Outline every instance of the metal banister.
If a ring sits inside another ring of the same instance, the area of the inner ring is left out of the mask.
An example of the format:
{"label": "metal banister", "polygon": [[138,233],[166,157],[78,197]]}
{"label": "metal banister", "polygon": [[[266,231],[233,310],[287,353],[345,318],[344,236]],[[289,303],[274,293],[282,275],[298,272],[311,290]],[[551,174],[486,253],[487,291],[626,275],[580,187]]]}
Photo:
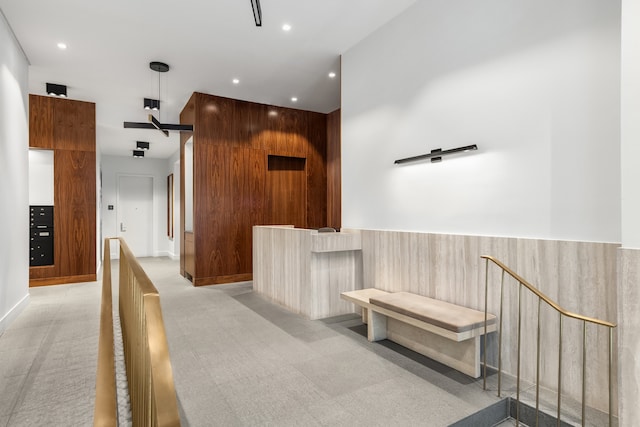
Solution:
{"label": "metal banister", "polygon": [[[111,270],[109,240],[118,240],[120,245],[119,286],[119,306],[126,371],[129,389],[133,426],[181,426],[166,336],[158,291],[140,265],[123,238],[107,238],[105,242],[103,277],[103,295],[109,293],[109,315],[112,316],[111,305]],[[117,426],[117,406],[114,415],[112,409],[97,409],[106,407],[107,398],[102,396],[108,386],[112,383],[115,391],[115,371],[113,357],[113,319],[107,319],[105,302],[103,298],[103,317],[106,323],[101,322],[101,330],[96,398],[96,407],[94,415],[94,426]],[[104,333],[105,353],[107,347],[111,347],[111,359],[102,358]],[[110,337],[107,329],[111,329]],[[109,401],[108,408],[113,405]]]}
{"label": "metal banister", "polygon": [[[590,323],[600,327],[605,327],[609,329],[608,367],[609,383],[609,426],[613,426],[613,330],[617,325],[610,322],[573,313],[563,308],[527,281],[494,257],[482,254],[481,258],[485,259],[485,331],[487,323],[489,262],[490,261],[501,269],[500,302],[500,313],[498,345],[498,397],[501,393],[502,353],[502,335],[504,282],[505,272],[518,282],[518,314],[517,337],[517,358],[516,425],[519,425],[520,393],[521,317],[521,304],[523,287],[538,297],[536,351],[536,427],[538,423],[540,375],[540,334],[541,326],[540,321],[541,303],[544,302],[559,314],[559,336],[558,349],[557,422],[560,427],[561,410],[562,374],[562,349],[563,335],[562,330],[564,317],[582,321],[582,425],[585,426],[586,398],[586,324]],[[486,359],[487,349],[487,335],[484,334],[484,350],[483,387],[486,391],[487,363]]]}

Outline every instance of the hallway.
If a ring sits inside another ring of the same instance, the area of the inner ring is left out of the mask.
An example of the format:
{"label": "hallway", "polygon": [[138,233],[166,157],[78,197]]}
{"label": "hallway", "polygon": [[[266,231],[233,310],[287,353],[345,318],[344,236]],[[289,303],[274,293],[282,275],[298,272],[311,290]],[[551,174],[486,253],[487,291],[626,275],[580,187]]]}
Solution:
{"label": "hallway", "polygon": [[[240,426],[255,425],[294,426],[415,425],[444,426],[498,400],[494,392],[483,392],[481,383],[387,341],[374,344],[366,342],[366,330],[357,315],[351,315],[319,321],[308,321],[266,301],[252,292],[250,283],[195,288],[178,274],[178,263],[164,258],[142,258],[141,263],[160,292],[183,426]],[[99,314],[99,282],[31,288],[31,303],[0,339],[0,426],[92,425]]]}

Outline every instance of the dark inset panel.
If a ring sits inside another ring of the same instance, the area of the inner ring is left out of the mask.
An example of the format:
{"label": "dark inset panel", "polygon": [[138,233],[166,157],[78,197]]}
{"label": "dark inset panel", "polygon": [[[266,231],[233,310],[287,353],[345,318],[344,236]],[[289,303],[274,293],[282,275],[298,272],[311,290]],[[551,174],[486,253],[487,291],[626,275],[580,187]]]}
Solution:
{"label": "dark inset panel", "polygon": [[268,224],[279,224],[292,225],[302,228],[306,227],[306,201],[307,197],[306,180],[306,159],[293,157],[273,156],[269,155],[268,160],[267,187],[267,209],[266,216]]}

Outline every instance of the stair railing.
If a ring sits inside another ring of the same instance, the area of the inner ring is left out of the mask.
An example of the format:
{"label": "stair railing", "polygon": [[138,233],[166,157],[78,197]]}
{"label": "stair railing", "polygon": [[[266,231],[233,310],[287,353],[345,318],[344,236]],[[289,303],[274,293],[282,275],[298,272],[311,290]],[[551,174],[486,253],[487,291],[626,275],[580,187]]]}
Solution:
{"label": "stair railing", "polygon": [[516,422],[519,425],[520,413],[520,379],[521,357],[522,295],[523,287],[538,297],[536,351],[536,427],[538,423],[540,392],[540,353],[541,307],[543,302],[556,311],[559,317],[558,373],[557,396],[557,426],[561,425],[562,360],[563,318],[572,318],[582,322],[582,414],[582,426],[585,426],[586,400],[586,345],[587,341],[586,328],[588,323],[609,329],[608,340],[608,384],[609,388],[608,403],[609,426],[613,426],[613,330],[618,325],[606,321],[588,317],[570,312],[564,309],[493,256],[484,255],[480,257],[485,259],[485,322],[483,370],[483,387],[486,391],[487,369],[487,333],[489,260],[501,269],[500,302],[500,316],[498,334],[498,394],[499,398],[501,394],[503,310],[504,296],[504,279],[506,273],[518,282],[518,304],[517,347]]}
{"label": "stair railing", "polygon": [[99,354],[96,387],[96,405],[94,415],[94,426],[117,426],[117,414],[115,385],[113,320],[111,301],[111,272],[109,240],[118,240],[120,244],[119,279],[119,308],[126,372],[128,384],[133,426],[151,426],[174,427],[181,426],[166,336],[159,298],[159,293],[122,238],[105,239],[105,246],[103,270],[103,295],[99,345]]}

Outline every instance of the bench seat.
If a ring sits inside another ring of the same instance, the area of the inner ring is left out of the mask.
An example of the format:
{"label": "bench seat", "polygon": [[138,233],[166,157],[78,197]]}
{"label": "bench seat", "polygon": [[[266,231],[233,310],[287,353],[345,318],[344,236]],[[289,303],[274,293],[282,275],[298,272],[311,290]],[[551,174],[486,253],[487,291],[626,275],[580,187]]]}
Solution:
{"label": "bench seat", "polygon": [[[463,332],[484,326],[485,316],[483,312],[423,296],[406,292],[398,292],[371,296],[369,302],[374,305],[382,307],[454,332]],[[488,324],[495,324],[495,316],[488,314]]]}
{"label": "bench seat", "polygon": [[[367,324],[368,340],[372,342],[387,339],[393,341],[475,378],[480,377],[480,352],[481,348],[480,337],[485,333],[484,312],[407,292],[392,293],[372,288],[341,293],[341,297],[361,307],[363,322]],[[487,314],[487,334],[496,330],[495,315]]]}

